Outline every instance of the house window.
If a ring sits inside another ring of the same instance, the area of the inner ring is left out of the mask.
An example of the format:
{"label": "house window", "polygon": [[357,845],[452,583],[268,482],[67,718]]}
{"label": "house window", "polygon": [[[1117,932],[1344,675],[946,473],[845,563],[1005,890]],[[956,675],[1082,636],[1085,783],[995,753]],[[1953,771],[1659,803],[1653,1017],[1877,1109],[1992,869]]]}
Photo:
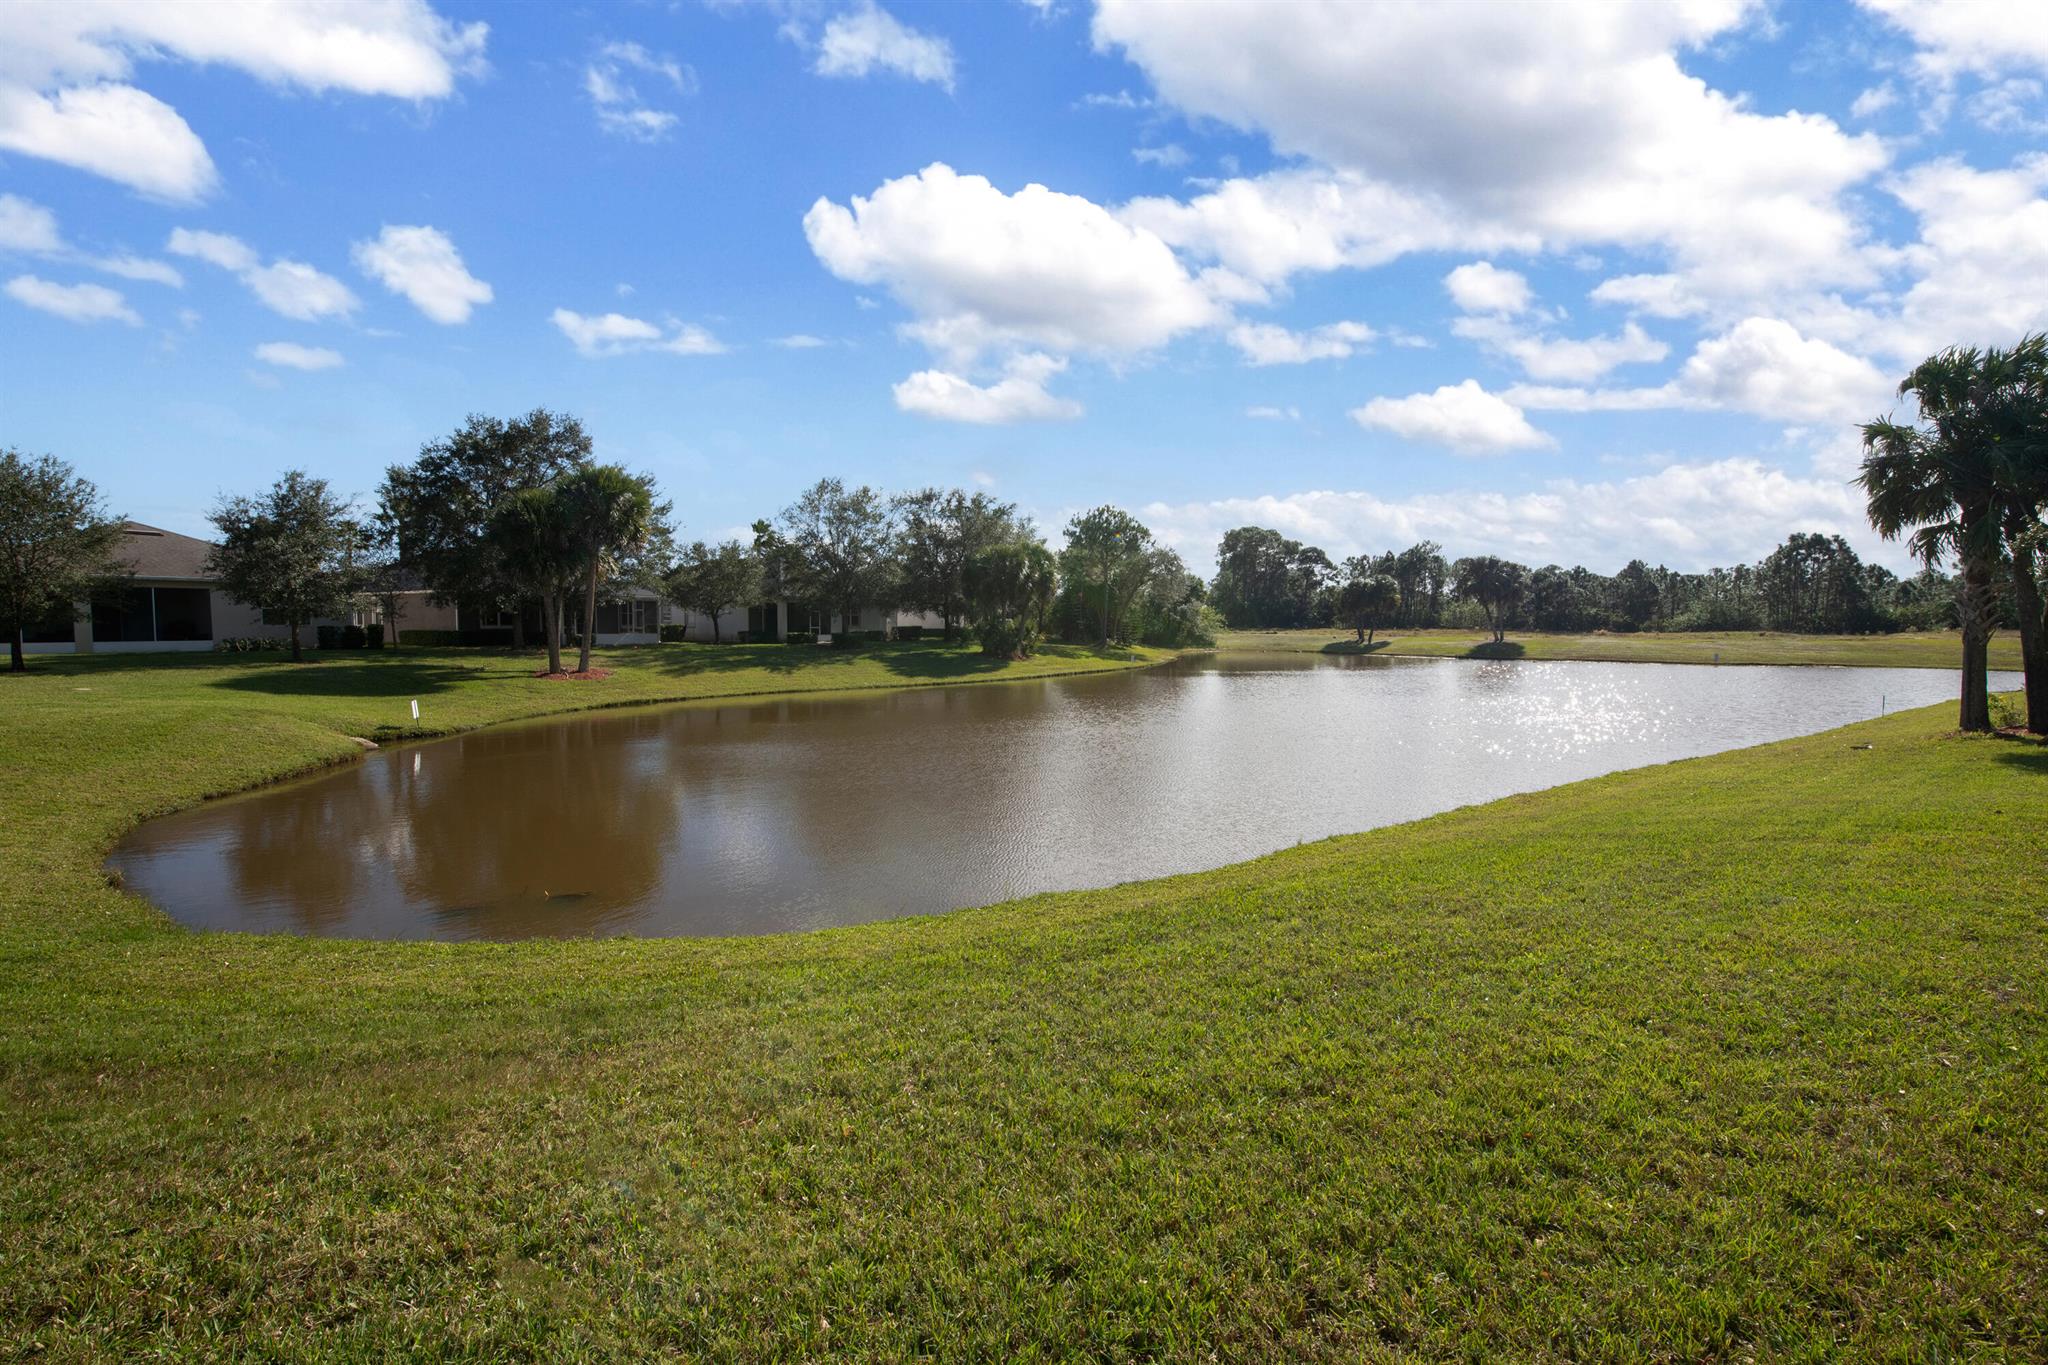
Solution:
{"label": "house window", "polygon": [[156,639],[166,641],[202,641],[212,639],[210,592],[203,588],[159,588],[153,589],[155,603]]}
{"label": "house window", "polygon": [[[163,641],[200,641],[212,639],[210,595],[205,588],[137,587],[92,602],[92,639],[98,643],[127,643]],[[265,613],[267,624],[271,614]]]}
{"label": "house window", "polygon": [[93,601],[92,608],[92,639],[97,643],[145,642],[155,640],[151,591],[147,588],[130,588]]}

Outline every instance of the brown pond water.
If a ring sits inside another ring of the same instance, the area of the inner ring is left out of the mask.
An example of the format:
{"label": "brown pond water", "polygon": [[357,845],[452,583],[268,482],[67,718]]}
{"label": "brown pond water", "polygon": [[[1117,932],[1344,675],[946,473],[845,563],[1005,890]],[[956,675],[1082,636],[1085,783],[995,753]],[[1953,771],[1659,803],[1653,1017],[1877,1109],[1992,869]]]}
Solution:
{"label": "brown pond water", "polygon": [[1413,660],[1350,656],[1230,654],[1135,673],[853,696],[619,711],[501,727],[439,742],[381,750],[344,769],[200,807],[140,826],[109,859],[128,887],[192,927],[377,938],[508,939],[535,935],[745,935],[839,925],[1218,866],[1293,844],[1626,768],[1790,737],[1954,696],[1953,671]]}

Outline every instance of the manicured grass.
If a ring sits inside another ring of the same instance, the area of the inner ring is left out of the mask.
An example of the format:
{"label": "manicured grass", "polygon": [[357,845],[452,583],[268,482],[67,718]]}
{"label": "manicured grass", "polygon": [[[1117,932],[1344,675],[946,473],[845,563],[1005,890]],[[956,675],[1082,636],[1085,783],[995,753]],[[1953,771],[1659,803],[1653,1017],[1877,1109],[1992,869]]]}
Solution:
{"label": "manicured grass", "polygon": [[[805,936],[742,940],[391,944],[186,933],[103,884],[98,853],[133,817],[337,756],[406,696],[360,683],[330,698],[311,681],[343,671],[94,665],[0,685],[0,1356],[581,1359],[786,1357],[1640,1360],[2041,1359],[2048,1350],[2048,748],[2015,740],[1952,738],[1943,707],[1778,745],[1612,776],[1182,878]],[[452,654],[426,714],[445,720],[538,703],[508,664],[470,676]]]}
{"label": "manicured grass", "polygon": [[[1397,655],[1664,663],[1781,664],[1959,668],[1961,640],[1956,632],[1918,632],[1865,636],[1816,636],[1758,632],[1701,633],[1563,634],[1510,631],[1505,642],[1496,646],[1485,632],[1442,630],[1380,632],[1372,646],[1359,646],[1353,631],[1310,629],[1279,631],[1229,631],[1219,637],[1219,647],[1226,650],[1275,650],[1321,652],[1381,652]],[[2021,665],[2017,633],[2003,631],[1991,641],[1990,667],[2017,671]]]}
{"label": "manicured grass", "polygon": [[[1131,667],[1172,657],[1168,651],[1046,645],[1028,661],[986,659],[968,643],[918,642],[845,650],[807,646],[678,644],[594,651],[594,662],[613,676],[589,681],[539,678],[543,654],[481,649],[342,651],[314,654],[297,666],[281,653],[34,656],[27,677],[0,676],[0,706],[56,707],[44,720],[52,724],[109,707],[203,704],[227,721],[269,714],[305,719],[331,730],[380,740],[440,735],[495,722],[595,707],[796,692],[815,692],[1011,680]],[[410,701],[420,700],[421,719],[411,720]],[[564,651],[565,667],[575,667],[575,652]]]}

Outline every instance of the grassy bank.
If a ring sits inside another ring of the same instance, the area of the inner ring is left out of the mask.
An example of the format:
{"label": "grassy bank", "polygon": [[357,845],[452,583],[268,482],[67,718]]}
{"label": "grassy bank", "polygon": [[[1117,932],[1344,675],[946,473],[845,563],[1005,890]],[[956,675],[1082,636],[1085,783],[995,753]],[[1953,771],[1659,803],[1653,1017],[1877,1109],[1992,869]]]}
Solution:
{"label": "grassy bank", "polygon": [[[1502,801],[1200,875],[794,938],[448,946],[187,934],[104,886],[98,852],[133,817],[334,756],[412,694],[342,683],[345,666],[125,666],[95,660],[0,689],[0,1355],[578,1358],[959,1357],[1700,1359],[2039,1358],[2048,1350],[2048,859],[2048,749],[1945,735],[1946,709]],[[537,701],[511,666],[447,656],[422,705],[431,724],[553,702],[583,684],[546,684]]]}
{"label": "grassy bank", "polygon": [[[216,718],[288,717],[344,734],[380,739],[427,737],[507,720],[597,707],[777,694],[1016,680],[1131,667],[1171,657],[1166,651],[1046,645],[1028,661],[986,659],[969,644],[893,643],[855,650],[780,645],[670,645],[595,651],[593,662],[613,675],[594,681],[540,679],[541,654],[479,649],[346,651],[310,655],[308,664],[292,665],[282,653],[37,656],[27,677],[0,676],[0,704],[11,716],[28,707],[45,725],[92,717],[110,707],[198,706]],[[411,719],[410,702],[420,701],[420,719]]]}
{"label": "grassy bank", "polygon": [[[1961,638],[1954,632],[1917,632],[1864,636],[1813,636],[1765,632],[1586,634],[1510,632],[1504,644],[1495,645],[1486,633],[1467,630],[1383,631],[1371,646],[1359,646],[1353,631],[1310,629],[1279,631],[1229,631],[1219,636],[1219,647],[1228,650],[1272,650],[1322,652],[1382,652],[1395,655],[1671,663],[1773,664],[1959,668]],[[1991,642],[1990,667],[2016,671],[2021,665],[2017,633],[2003,631]]]}

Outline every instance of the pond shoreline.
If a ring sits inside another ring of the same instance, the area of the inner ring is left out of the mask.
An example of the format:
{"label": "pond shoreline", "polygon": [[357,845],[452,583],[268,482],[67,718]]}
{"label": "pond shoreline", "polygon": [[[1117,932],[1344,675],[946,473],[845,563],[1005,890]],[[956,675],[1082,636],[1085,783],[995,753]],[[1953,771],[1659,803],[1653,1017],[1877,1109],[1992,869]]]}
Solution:
{"label": "pond shoreline", "polygon": [[[1460,667],[1458,660],[1229,652],[1179,655],[1166,667],[1048,676],[1034,689],[926,688],[736,694],[633,708],[570,709],[416,743],[139,826],[112,850],[107,863],[132,891],[189,927],[374,939],[513,939],[534,935],[725,936],[799,932],[1211,869],[1308,840],[1351,834],[1609,772],[1760,744],[1899,707],[1940,698],[1945,684],[1925,671],[1647,669],[1595,662],[1529,661]],[[348,850],[386,847],[368,864]]]}

